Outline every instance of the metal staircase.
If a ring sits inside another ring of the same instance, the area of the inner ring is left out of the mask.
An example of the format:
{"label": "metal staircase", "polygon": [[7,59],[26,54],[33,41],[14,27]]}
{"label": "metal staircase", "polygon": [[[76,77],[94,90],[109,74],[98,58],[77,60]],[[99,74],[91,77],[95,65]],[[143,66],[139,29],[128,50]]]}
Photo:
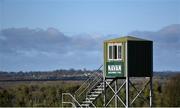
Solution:
{"label": "metal staircase", "polygon": [[[87,97],[85,99],[85,101],[84,99],[81,105],[81,107],[91,107],[89,106],[97,107],[92,103],[103,93],[104,89],[104,82],[102,81],[98,84],[92,89],[90,91],[87,95]],[[107,83],[110,84],[113,80],[114,79],[111,79],[107,80]],[[107,85],[106,86],[107,88]]]}
{"label": "metal staircase", "polygon": [[[101,69],[103,65],[102,64],[96,72],[93,72],[93,74],[89,76],[89,77],[79,88],[73,95],[69,93],[62,93],[62,106],[63,108],[65,104],[70,104],[74,107],[97,107],[94,104],[94,103],[99,96],[103,93],[104,89],[104,84],[102,72],[100,72],[100,68]],[[106,87],[111,84],[114,80],[112,79],[106,79]]]}

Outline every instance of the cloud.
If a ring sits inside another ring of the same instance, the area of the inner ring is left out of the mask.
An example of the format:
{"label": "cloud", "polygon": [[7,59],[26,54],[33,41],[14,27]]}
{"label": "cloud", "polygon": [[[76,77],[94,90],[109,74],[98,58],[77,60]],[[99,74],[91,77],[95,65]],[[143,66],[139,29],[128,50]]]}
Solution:
{"label": "cloud", "polygon": [[[93,62],[86,57],[93,58],[88,56],[92,55],[90,56],[96,56],[91,60],[97,59],[95,60],[99,60],[99,54],[102,50],[101,48],[102,44],[102,40],[101,37],[93,37],[90,35],[86,34],[82,34],[75,36],[70,36],[72,37],[67,36],[55,28],[49,28],[45,30],[39,28],[35,29],[23,28],[9,28],[1,30],[0,41],[0,60],[1,58],[0,68],[6,70],[24,70],[28,67],[23,68],[23,66],[17,67],[19,69],[9,67],[9,65],[20,65],[29,64],[29,68],[32,67],[37,67],[39,70],[40,64],[38,63],[44,64],[44,67],[46,67],[50,64],[52,65],[52,69],[67,67],[67,63],[70,66],[74,66],[72,65],[76,60],[78,65],[82,64],[86,64],[86,67],[90,61],[90,63],[94,63],[98,61]],[[53,64],[57,63],[59,66]],[[96,53],[98,55],[93,55]],[[76,66],[80,68],[82,67],[78,66]],[[43,68],[43,65],[40,67]],[[39,60],[38,62],[36,61]],[[1,62],[4,61],[3,63]]]}
{"label": "cloud", "polygon": [[[103,41],[107,39],[112,38],[119,37],[117,34],[104,36],[100,35],[81,34],[74,36],[68,36],[59,31],[58,29],[54,28],[43,29],[39,28],[34,29],[26,28],[9,28],[5,29],[2,29],[0,33],[0,70],[18,71],[21,70],[50,70],[62,68],[87,68],[94,69],[103,63]],[[180,56],[180,24],[173,24],[156,31],[134,31],[129,33],[129,35],[137,36],[138,37],[153,40],[154,44],[154,70],[180,70],[180,62],[179,64]]]}
{"label": "cloud", "polygon": [[42,51],[57,51],[64,52],[64,50],[62,47],[58,47],[64,45],[64,43],[69,41],[68,36],[67,38],[64,34],[53,28],[49,28],[46,30],[41,29],[37,29],[19,28],[11,28],[9,29],[5,29],[1,31],[3,37],[5,37],[5,39],[4,40],[0,40],[1,42],[1,46],[6,46],[2,48],[5,49],[9,52],[16,52],[20,50],[27,51],[33,50]]}

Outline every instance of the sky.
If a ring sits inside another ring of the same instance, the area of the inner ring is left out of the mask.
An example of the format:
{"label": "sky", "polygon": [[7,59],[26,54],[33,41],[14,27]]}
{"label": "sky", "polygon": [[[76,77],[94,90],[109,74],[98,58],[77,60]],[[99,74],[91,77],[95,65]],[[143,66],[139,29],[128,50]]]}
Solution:
{"label": "sky", "polygon": [[7,71],[17,71],[46,70],[65,69],[74,68],[81,69],[85,68],[90,69],[97,69],[103,62],[103,53],[102,55],[103,48],[102,44],[104,40],[127,35],[134,35],[143,38],[149,39],[154,41],[154,71],[171,70],[180,70],[180,47],[180,0],[0,0],[0,70]]}

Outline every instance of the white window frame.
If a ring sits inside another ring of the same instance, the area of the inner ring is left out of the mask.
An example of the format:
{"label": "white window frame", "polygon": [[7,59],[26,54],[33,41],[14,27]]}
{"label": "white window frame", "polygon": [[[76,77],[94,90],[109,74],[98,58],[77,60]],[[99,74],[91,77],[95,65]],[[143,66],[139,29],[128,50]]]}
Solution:
{"label": "white window frame", "polygon": [[[115,61],[122,60],[122,47],[122,43],[108,43],[108,52],[107,53],[109,62],[110,61]],[[114,59],[114,50],[113,46],[117,46],[117,59]],[[109,58],[109,46],[112,46],[112,59]],[[121,48],[121,52],[120,50],[121,54],[121,58],[118,58],[118,52],[119,54],[118,50],[118,46],[120,46]]]}

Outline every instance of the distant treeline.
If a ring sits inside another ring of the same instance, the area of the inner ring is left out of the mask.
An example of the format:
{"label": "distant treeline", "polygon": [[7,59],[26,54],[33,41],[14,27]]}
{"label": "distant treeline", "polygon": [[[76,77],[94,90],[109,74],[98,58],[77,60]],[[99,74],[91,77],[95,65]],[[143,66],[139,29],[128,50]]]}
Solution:
{"label": "distant treeline", "polygon": [[39,73],[44,72],[42,73],[47,72],[45,73],[52,72],[93,72],[97,70],[89,70],[85,68],[83,69],[75,69],[71,68],[69,69],[60,69],[45,71],[0,71],[2,73],[33,73],[31,72],[35,73]]}
{"label": "distant treeline", "polygon": [[[67,70],[63,69],[58,69],[60,70],[46,71],[32,71],[24,72],[26,71],[14,72],[8,72],[0,71],[0,81],[26,81],[30,80],[35,81],[44,81],[49,80],[47,81],[62,80],[85,80],[88,76],[92,74],[92,72],[96,72],[96,70],[92,70],[82,69],[84,70],[78,69],[71,69]],[[154,76],[157,77],[168,77],[180,72],[176,71],[177,72],[169,71],[164,71],[162,72],[154,72]],[[102,70],[98,70],[99,74],[102,74]]]}
{"label": "distant treeline", "polygon": [[[8,72],[0,71],[0,81],[7,81],[14,80],[12,81],[27,80],[41,81],[46,80],[83,80],[87,78],[88,76],[92,74],[92,72],[96,72],[96,70],[88,70],[84,69],[82,70],[78,69],[80,70],[71,69],[67,70],[61,69],[60,70],[48,71],[36,71],[22,72],[24,71],[16,72]],[[100,71],[97,72],[102,73],[101,69]]]}
{"label": "distant treeline", "polygon": [[84,76],[86,77],[64,77],[53,79],[54,78],[48,79],[16,79],[4,80],[0,80],[0,82],[15,82],[28,81],[26,82],[33,81],[81,81],[86,80],[90,77]]}

